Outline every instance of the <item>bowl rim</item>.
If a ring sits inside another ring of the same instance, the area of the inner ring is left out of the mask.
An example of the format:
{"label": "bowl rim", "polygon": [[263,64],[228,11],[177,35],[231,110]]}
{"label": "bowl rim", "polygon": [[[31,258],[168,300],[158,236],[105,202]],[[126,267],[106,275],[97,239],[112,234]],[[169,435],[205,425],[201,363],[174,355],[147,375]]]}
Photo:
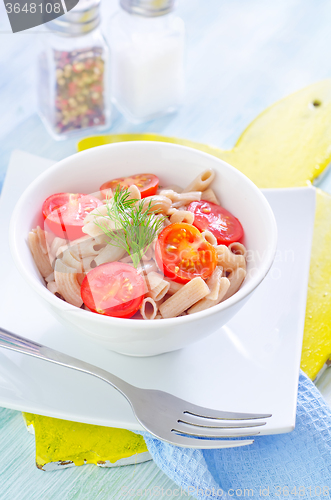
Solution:
{"label": "bowl rim", "polygon": [[[127,141],[123,142],[102,145],[75,153],[57,162],[36,178],[24,191],[16,204],[10,220],[9,235],[10,250],[16,266],[21,274],[32,288],[49,303],[57,309],[87,316],[91,319],[92,313],[96,322],[105,323],[111,326],[117,326],[130,327],[136,329],[154,329],[156,325],[163,327],[200,320],[219,313],[241,301],[251,294],[263,280],[269,271],[274,260],[277,248],[277,238],[278,232],[275,217],[269,204],[262,192],[246,175],[225,161],[208,153],[186,146],[159,141]],[[197,156],[210,158],[232,170],[247,183],[251,190],[259,199],[268,215],[270,228],[271,240],[257,272],[246,289],[240,288],[235,294],[225,301],[202,311],[189,315],[162,319],[162,321],[142,321],[141,319],[119,318],[98,314],[84,309],[78,308],[60,299],[53,294],[35,277],[30,274],[24,265],[16,241],[16,224],[30,194],[38,184],[63,165],[75,161],[77,157],[88,156],[95,154],[95,150],[120,149],[143,146],[148,148],[151,144],[165,148],[181,150],[192,150]]]}

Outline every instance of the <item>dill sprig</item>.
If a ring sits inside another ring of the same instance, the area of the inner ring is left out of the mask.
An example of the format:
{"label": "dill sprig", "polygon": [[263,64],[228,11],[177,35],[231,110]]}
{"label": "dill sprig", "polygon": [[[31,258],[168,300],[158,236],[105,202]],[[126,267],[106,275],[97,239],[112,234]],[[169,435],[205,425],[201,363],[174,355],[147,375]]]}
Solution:
{"label": "dill sprig", "polygon": [[[137,268],[143,256],[146,252],[153,241],[162,229],[163,222],[166,217],[156,217],[153,208],[152,199],[146,207],[144,201],[145,200],[129,199],[130,194],[127,188],[121,188],[118,186],[115,191],[113,198],[106,200],[107,211],[107,215],[96,214],[99,218],[93,222],[105,233],[110,240],[108,243],[123,248],[131,257],[134,267]],[[110,219],[113,223],[115,229],[111,229],[107,223]],[[100,221],[100,218],[105,220]]]}

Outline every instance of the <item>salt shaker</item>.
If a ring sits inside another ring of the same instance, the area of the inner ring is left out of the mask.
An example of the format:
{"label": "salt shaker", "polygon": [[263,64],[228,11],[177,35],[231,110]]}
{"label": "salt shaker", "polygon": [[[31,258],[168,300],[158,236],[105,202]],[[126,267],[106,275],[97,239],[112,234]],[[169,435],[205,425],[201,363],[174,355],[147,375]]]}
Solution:
{"label": "salt shaker", "polygon": [[184,49],[185,29],[183,21],[173,13],[174,0],[120,0],[120,10],[112,17],[107,38],[110,44],[111,56],[111,87],[112,97],[116,105],[128,120],[137,123],[153,119],[177,110],[183,100],[184,88]]}
{"label": "salt shaker", "polygon": [[103,130],[109,126],[110,118],[110,103],[108,85],[109,48],[99,28],[100,19],[99,10],[100,0],[80,0],[79,4],[68,13],[46,24],[47,31],[43,40],[44,46],[39,58],[38,96],[39,106],[39,113],[46,126],[55,139],[65,139],[83,130]]}

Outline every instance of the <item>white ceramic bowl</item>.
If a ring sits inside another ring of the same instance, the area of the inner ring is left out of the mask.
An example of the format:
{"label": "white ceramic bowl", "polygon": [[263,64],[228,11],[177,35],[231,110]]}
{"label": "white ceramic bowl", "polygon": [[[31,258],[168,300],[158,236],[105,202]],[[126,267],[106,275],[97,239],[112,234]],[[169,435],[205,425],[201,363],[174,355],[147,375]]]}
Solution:
{"label": "white ceramic bowl", "polygon": [[[98,147],[75,154],[61,161],[43,173],[27,188],[15,207],[10,226],[10,240],[12,255],[21,274],[59,320],[68,327],[74,328],[92,340],[111,350],[134,356],[150,356],[182,348],[213,333],[230,320],[245,303],[251,294],[264,278],[271,266],[276,251],[277,227],[271,208],[260,190],[243,174],[225,162],[212,156],[190,148],[161,142],[126,142]],[[199,313],[171,319],[147,321],[107,317],[77,308],[61,300],[48,291],[35,265],[27,244],[27,235],[32,228],[42,224],[41,206],[47,197],[56,192],[96,192],[102,183],[112,178],[146,172],[155,173],[160,179],[162,185],[176,184],[185,187],[194,177],[207,168],[211,168],[218,172],[213,187],[223,206],[234,214],[242,223],[245,233],[244,243],[249,251],[248,274],[239,291],[222,303]]]}

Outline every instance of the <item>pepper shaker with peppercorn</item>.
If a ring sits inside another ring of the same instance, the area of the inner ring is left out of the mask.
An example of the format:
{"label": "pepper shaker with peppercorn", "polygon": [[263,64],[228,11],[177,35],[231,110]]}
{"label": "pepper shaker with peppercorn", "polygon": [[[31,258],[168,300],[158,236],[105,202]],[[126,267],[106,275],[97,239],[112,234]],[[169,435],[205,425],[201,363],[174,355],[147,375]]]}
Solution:
{"label": "pepper shaker with peppercorn", "polygon": [[110,125],[110,102],[108,94],[108,64],[109,50],[98,26],[100,22],[99,9],[100,0],[80,0],[79,4],[68,13],[46,24],[48,31],[45,35],[45,44],[39,58],[39,81],[38,90],[39,112],[47,128],[56,139],[64,139],[83,130],[93,129],[104,130]]}

